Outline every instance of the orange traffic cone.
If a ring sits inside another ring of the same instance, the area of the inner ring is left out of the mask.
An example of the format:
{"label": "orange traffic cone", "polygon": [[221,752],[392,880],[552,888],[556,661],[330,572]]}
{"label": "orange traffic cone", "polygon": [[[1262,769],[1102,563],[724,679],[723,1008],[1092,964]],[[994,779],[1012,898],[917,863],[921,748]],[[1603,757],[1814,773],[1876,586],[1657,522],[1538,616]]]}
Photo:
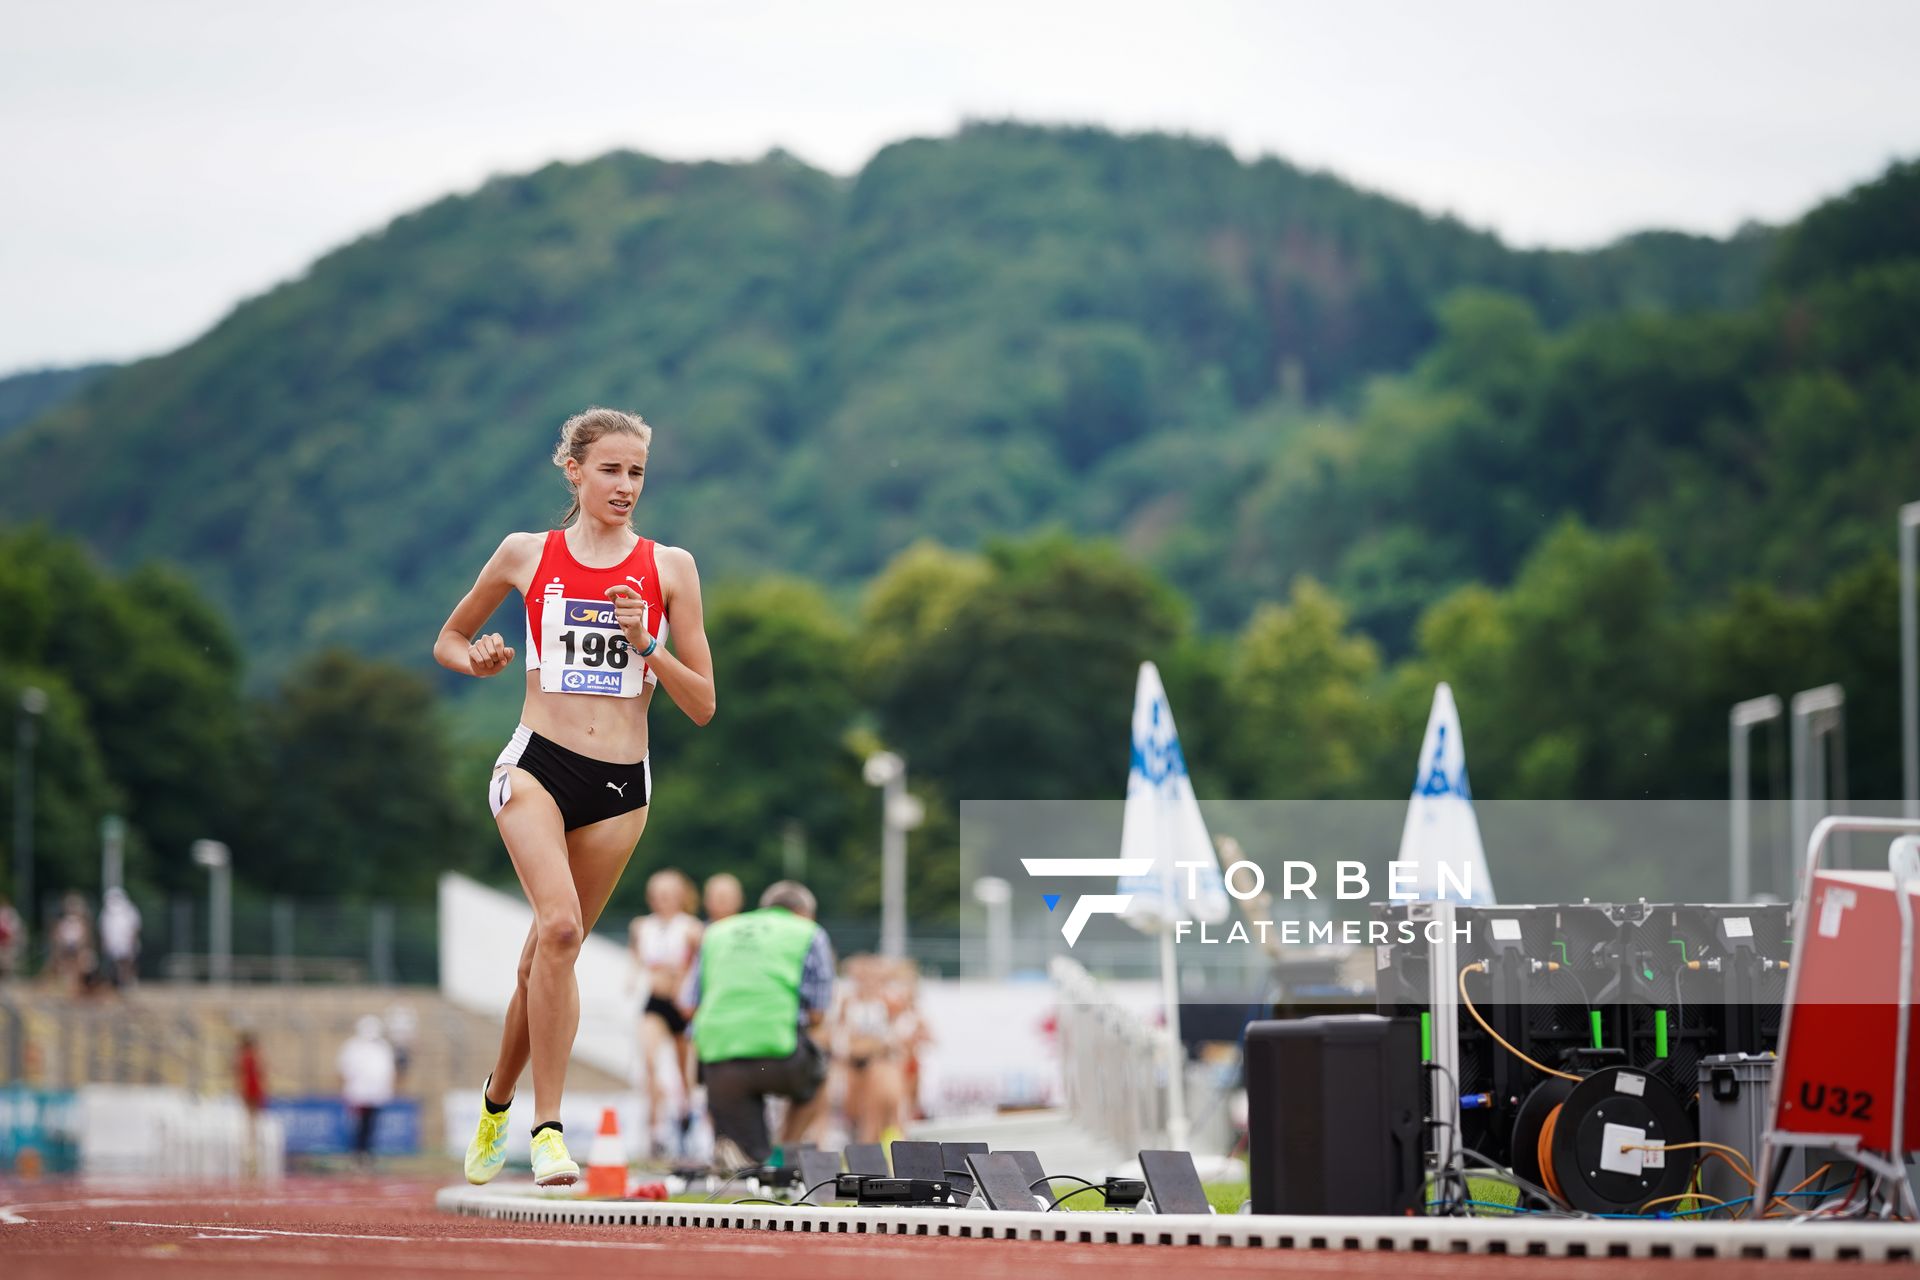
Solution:
{"label": "orange traffic cone", "polygon": [[600,1127],[589,1149],[586,1173],[586,1196],[593,1197],[622,1198],[626,1195],[628,1168],[626,1149],[620,1133],[615,1109],[604,1108]]}

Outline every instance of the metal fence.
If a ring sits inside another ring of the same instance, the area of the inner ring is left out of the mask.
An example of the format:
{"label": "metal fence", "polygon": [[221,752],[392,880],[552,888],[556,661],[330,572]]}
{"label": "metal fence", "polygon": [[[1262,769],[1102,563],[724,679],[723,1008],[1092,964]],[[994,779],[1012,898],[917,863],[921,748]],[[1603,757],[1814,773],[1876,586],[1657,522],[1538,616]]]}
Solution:
{"label": "metal fence", "polygon": [[[229,981],[240,983],[317,983],[391,985],[438,985],[437,909],[432,905],[355,902],[337,899],[243,898],[232,903],[227,954],[217,955],[207,900],[192,896],[134,895],[142,919],[136,975],[144,981],[207,981],[224,967]],[[47,894],[39,903],[24,974],[42,973],[51,961],[50,940],[68,894]],[[84,895],[96,956],[99,903],[90,895]],[[101,979],[110,980],[102,957]]]}

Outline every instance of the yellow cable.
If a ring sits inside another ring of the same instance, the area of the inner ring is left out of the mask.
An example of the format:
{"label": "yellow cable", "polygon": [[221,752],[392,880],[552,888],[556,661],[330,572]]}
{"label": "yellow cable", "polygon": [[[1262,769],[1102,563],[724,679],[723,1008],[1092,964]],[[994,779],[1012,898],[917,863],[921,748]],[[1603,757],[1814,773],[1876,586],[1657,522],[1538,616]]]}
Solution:
{"label": "yellow cable", "polygon": [[1657,1205],[1681,1200],[1694,1199],[1710,1201],[1719,1206],[1725,1207],[1726,1201],[1699,1191],[1690,1191],[1673,1195],[1657,1198],[1642,1205],[1637,1212],[1643,1214],[1649,1209]]}
{"label": "yellow cable", "polygon": [[1518,1049],[1497,1033],[1478,1012],[1467,992],[1465,979],[1468,972],[1488,972],[1484,962],[1474,962],[1462,968],[1458,980],[1459,992],[1469,1014],[1492,1039],[1515,1056],[1535,1069],[1546,1074],[1579,1084],[1583,1078],[1545,1066]]}

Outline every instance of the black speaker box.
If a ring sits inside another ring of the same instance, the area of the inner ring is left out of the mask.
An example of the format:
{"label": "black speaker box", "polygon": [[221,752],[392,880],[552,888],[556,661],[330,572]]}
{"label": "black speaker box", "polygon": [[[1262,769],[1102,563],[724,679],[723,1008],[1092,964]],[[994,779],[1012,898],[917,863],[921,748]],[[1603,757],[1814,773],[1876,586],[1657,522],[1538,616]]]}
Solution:
{"label": "black speaker box", "polygon": [[1248,1028],[1245,1053],[1252,1208],[1255,1213],[1397,1215],[1419,1208],[1423,1153],[1420,1034],[1417,1020],[1361,1014],[1252,1023]]}

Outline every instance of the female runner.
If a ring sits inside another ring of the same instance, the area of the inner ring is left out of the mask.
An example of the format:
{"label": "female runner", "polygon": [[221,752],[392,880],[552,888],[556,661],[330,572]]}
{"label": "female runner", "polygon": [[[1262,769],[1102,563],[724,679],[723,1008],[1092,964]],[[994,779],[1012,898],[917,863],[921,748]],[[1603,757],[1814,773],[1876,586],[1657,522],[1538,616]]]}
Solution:
{"label": "female runner", "polygon": [[[632,919],[629,928],[629,945],[636,976],[646,989],[639,1034],[639,1074],[649,1100],[647,1115],[655,1148],[681,1154],[690,1113],[691,1088],[687,1062],[687,1033],[690,1021],[677,1003],[700,947],[703,926],[693,913],[699,902],[689,878],[669,867],[655,872],[647,879],[646,898],[651,913]],[[675,1062],[674,1089],[669,1089],[659,1064],[663,1051]],[[669,1100],[681,1108],[677,1115],[668,1114]]]}
{"label": "female runner", "polygon": [[[652,429],[636,415],[595,407],[565,422],[552,461],[563,470],[574,499],[560,530],[508,535],[442,628],[433,651],[438,663],[457,672],[485,678],[507,670],[516,653],[498,633],[475,635],[511,589],[522,593],[527,615],[526,690],[520,724],[496,763],[489,789],[489,804],[534,914],[477,1130],[466,1156],[466,1175],[474,1184],[492,1180],[504,1162],[507,1111],[523,1069],[531,1062],[534,1095],[533,1170],[537,1185],[564,1185],[579,1179],[560,1125],[561,1100],[580,1009],[573,967],[583,940],[603,909],[646,824],[651,784],[647,712],[657,683],[695,723],[705,725],[715,712],[715,689],[694,558],[684,550],[657,544],[632,530],[631,515],[643,484]],[[665,648],[670,618],[675,650]]]}

